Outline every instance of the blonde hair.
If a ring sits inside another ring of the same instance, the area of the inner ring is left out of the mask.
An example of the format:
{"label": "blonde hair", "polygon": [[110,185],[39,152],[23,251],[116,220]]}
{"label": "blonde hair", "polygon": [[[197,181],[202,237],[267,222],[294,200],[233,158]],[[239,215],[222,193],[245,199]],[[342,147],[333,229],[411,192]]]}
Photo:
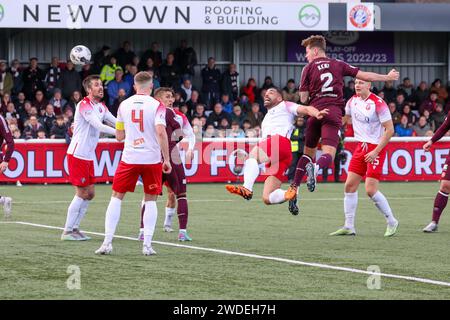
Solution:
{"label": "blonde hair", "polygon": [[315,47],[320,49],[324,51],[326,50],[326,40],[324,36],[318,35],[313,35],[303,40],[301,43],[302,46],[307,47],[309,46],[311,48]]}
{"label": "blonde hair", "polygon": [[137,87],[138,86],[140,88],[144,88],[150,86],[152,83],[153,78],[152,77],[148,72],[142,71],[140,72],[138,72],[134,77],[134,81]]}

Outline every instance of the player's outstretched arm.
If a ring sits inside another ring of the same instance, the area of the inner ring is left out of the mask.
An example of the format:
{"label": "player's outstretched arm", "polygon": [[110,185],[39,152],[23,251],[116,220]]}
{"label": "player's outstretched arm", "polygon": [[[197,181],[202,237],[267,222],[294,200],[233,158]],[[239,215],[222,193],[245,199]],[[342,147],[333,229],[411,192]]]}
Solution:
{"label": "player's outstretched arm", "polygon": [[399,73],[396,69],[391,69],[389,73],[385,75],[380,74],[372,72],[368,72],[359,70],[356,76],[357,79],[359,79],[370,82],[375,81],[395,81],[399,79]]}
{"label": "player's outstretched arm", "polygon": [[106,133],[110,135],[115,135],[115,129],[102,123],[98,117],[91,112],[89,113],[85,113],[84,116],[85,120],[92,126],[101,132]]}
{"label": "player's outstretched arm", "polygon": [[114,117],[110,111],[106,111],[104,121],[111,125],[113,127],[115,127],[117,121],[116,117]]}
{"label": "player's outstretched arm", "polygon": [[387,145],[394,134],[394,127],[393,122],[394,121],[391,120],[387,121],[382,123],[382,124],[385,129],[383,136],[381,138],[380,142],[374,150],[366,154],[365,159],[365,161],[371,163],[376,159],[378,155],[384,148]]}
{"label": "player's outstretched arm", "polygon": [[329,109],[319,110],[312,106],[305,106],[299,105],[297,108],[297,114],[300,115],[305,115],[317,118],[317,119],[321,119],[326,115],[329,113]]}
{"label": "player's outstretched arm", "polygon": [[166,173],[170,173],[172,169],[171,167],[170,160],[169,150],[168,137],[166,131],[166,127],[163,125],[157,124],[159,125],[156,125],[157,138],[161,148],[164,163],[163,164],[163,172]]}
{"label": "player's outstretched arm", "polygon": [[431,139],[425,144],[424,143],[423,149],[428,152],[431,146],[431,145],[441,139],[446,133],[446,132],[450,130],[450,116],[447,116],[444,122],[436,131]]}

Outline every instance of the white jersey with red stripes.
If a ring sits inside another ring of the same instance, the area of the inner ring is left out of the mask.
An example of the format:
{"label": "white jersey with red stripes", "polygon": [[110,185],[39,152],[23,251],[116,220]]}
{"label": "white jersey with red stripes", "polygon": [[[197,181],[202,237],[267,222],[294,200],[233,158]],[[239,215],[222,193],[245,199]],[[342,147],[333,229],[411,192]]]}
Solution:
{"label": "white jersey with red stripes", "polygon": [[[95,152],[99,139],[101,131],[93,125],[93,121],[100,123],[108,120],[113,126],[115,123],[115,117],[111,114],[106,106],[103,102],[95,102],[86,97],[77,104],[74,116],[74,124],[72,140],[68,148],[67,153],[72,155],[77,158],[85,160],[95,160]],[[107,133],[114,133],[114,129],[110,128],[111,131]]]}
{"label": "white jersey with red stripes", "polygon": [[345,110],[346,115],[350,115],[352,118],[352,122],[355,138],[359,141],[378,145],[384,132],[383,123],[392,119],[391,114],[387,105],[383,99],[372,93],[365,99],[355,95],[347,102]]}
{"label": "white jersey with red stripes", "polygon": [[272,135],[278,135],[283,136],[289,138],[293,130],[294,126],[294,120],[297,115],[297,111],[298,105],[294,103],[286,101],[283,101],[276,106],[268,110],[263,120],[261,125],[262,133],[262,137],[265,138]]}
{"label": "white jersey with red stripes", "polygon": [[153,164],[160,163],[162,158],[160,145],[157,138],[156,125],[161,125],[166,126],[166,108],[157,100],[150,96],[136,94],[125,100],[119,105],[117,121],[122,124],[125,131],[125,144],[122,156],[122,161],[128,164]]}

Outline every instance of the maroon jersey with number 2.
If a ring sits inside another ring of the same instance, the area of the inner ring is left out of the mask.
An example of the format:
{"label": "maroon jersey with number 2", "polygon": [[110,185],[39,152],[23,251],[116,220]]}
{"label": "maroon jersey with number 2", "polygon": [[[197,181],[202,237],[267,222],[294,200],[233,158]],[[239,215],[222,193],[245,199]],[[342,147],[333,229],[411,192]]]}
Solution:
{"label": "maroon jersey with number 2", "polygon": [[323,57],[314,60],[305,66],[302,72],[300,88],[300,92],[309,92],[310,99],[308,104],[313,106],[320,110],[329,109],[329,114],[320,120],[310,117],[307,122],[305,145],[310,148],[316,148],[321,138],[322,144],[330,146],[337,147],[339,140],[339,133],[342,123],[342,116],[344,112],[345,104],[343,97],[344,77],[346,76],[355,77],[359,70],[359,68],[350,65],[340,60]]}

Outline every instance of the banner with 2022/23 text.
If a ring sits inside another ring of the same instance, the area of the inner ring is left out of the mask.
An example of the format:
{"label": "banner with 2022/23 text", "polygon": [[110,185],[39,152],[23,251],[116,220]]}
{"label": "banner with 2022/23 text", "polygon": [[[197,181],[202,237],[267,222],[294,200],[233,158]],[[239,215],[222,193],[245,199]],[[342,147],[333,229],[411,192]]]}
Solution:
{"label": "banner with 2022/23 text", "polygon": [[[18,142],[8,169],[0,177],[0,182],[43,183],[68,183],[68,171],[66,155],[67,143],[22,143]],[[429,153],[422,150],[423,141],[407,142],[398,141],[390,143],[387,147],[387,153],[383,168],[382,181],[428,181],[440,179],[447,155],[450,149],[450,142],[438,142]],[[197,143],[194,154],[194,158],[192,164],[185,164],[185,170],[188,182],[194,183],[209,182],[242,182],[242,165],[246,155],[253,145],[245,142],[220,142],[209,142]],[[123,144],[112,142],[98,144],[97,153],[97,158],[94,162],[95,172],[98,182],[112,182],[114,174],[121,157]],[[356,147],[356,142],[346,142],[344,151],[348,154],[347,161],[341,168],[341,180],[345,180],[349,163],[352,153]],[[258,181],[263,181],[265,177],[263,172]],[[329,174],[333,172],[330,167]],[[182,147],[187,147],[183,142]]]}

